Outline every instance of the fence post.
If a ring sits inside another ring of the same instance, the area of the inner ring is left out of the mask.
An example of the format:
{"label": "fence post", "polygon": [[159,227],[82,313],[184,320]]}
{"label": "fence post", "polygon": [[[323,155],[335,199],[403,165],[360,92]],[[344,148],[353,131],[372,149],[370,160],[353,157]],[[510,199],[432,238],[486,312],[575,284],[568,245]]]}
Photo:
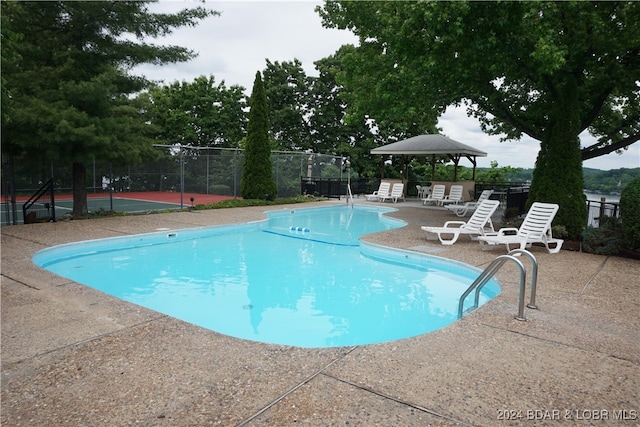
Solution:
{"label": "fence post", "polygon": [[184,185],[184,154],[183,147],[184,146],[180,145],[180,209],[183,209],[183,205]]}
{"label": "fence post", "polygon": [[113,176],[112,167],[112,163],[110,160],[109,165],[109,191],[110,209],[113,213]]}
{"label": "fence post", "polygon": [[52,175],[51,181],[51,185],[49,190],[50,192],[51,214],[51,220],[52,222],[56,222],[55,203],[55,180],[53,176]]}
{"label": "fence post", "polygon": [[606,199],[605,197],[601,197],[600,199],[599,216],[598,220],[599,226],[601,223],[601,218],[603,218],[605,214],[605,205]]}
{"label": "fence post", "polygon": [[238,148],[236,147],[234,151],[234,155],[233,168],[234,170],[233,175],[234,189],[233,191],[234,201],[237,197],[237,166],[238,158],[237,160],[238,154]]}

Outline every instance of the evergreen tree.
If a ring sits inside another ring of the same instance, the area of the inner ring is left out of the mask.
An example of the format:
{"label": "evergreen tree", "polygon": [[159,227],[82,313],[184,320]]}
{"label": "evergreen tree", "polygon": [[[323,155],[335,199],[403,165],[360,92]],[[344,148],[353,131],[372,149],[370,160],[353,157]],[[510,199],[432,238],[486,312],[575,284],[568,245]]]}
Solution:
{"label": "evergreen tree", "polygon": [[153,153],[153,139],[143,114],[130,99],[130,95],[140,91],[150,84],[145,78],[129,75],[130,68],[143,63],[161,64],[188,60],[196,55],[183,47],[154,45],[144,42],[145,36],[156,37],[170,34],[175,27],[195,25],[199,20],[216,13],[199,7],[174,14],[150,14],[147,1],[86,1],[8,2],[2,1],[2,73],[3,81],[2,152],[72,164],[74,216],[87,214],[86,164],[95,158],[131,164]]}
{"label": "evergreen tree", "polygon": [[247,138],[246,140],[244,164],[240,190],[241,196],[245,199],[266,199],[271,200],[275,198],[277,193],[277,186],[272,174],[271,155],[268,132],[269,128],[269,115],[265,89],[259,72],[257,72],[250,100],[250,107]]}

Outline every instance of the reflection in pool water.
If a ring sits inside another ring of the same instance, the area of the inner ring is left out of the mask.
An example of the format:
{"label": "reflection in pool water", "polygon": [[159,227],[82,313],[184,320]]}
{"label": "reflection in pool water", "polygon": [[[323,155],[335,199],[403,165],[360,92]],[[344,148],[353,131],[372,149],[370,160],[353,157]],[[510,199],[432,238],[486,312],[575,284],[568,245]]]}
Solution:
{"label": "reflection in pool water", "polygon": [[[359,237],[364,234],[404,226],[403,222],[384,217],[391,209],[341,206],[268,212],[268,220],[239,225],[172,231],[70,244],[47,249],[34,255],[34,263],[55,273],[117,297],[224,334],[257,341],[306,347],[325,347],[369,344],[420,335],[440,328],[456,320],[459,297],[478,275],[479,270],[463,264],[423,254],[386,248],[360,242]],[[499,293],[499,285],[494,281],[484,287],[481,304]]]}

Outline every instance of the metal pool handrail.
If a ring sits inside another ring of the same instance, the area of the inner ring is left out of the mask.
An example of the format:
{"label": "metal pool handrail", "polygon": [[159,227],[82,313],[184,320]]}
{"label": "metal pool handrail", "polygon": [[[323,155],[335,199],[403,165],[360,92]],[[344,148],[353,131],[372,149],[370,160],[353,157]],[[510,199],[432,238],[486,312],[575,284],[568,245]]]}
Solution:
{"label": "metal pool handrail", "polygon": [[525,254],[531,259],[533,267],[532,270],[532,287],[530,304],[527,307],[536,308],[535,303],[535,297],[537,277],[537,262],[531,253],[522,249],[517,249],[509,252],[509,254],[499,256],[490,263],[480,275],[467,289],[461,296],[458,305],[458,318],[462,318],[465,298],[474,290],[476,291],[473,305],[470,310],[478,308],[480,291],[506,262],[510,260],[514,262],[520,271],[518,315],[514,318],[521,321],[526,320],[524,316],[524,295],[526,283],[526,271],[522,263],[515,257],[520,254]]}
{"label": "metal pool handrail", "polygon": [[531,252],[524,249],[514,249],[507,254],[517,256],[520,254],[525,254],[530,260],[532,264],[531,277],[531,288],[530,301],[527,307],[532,309],[536,309],[538,308],[535,302],[536,293],[537,287],[537,283],[538,263],[536,259]]}

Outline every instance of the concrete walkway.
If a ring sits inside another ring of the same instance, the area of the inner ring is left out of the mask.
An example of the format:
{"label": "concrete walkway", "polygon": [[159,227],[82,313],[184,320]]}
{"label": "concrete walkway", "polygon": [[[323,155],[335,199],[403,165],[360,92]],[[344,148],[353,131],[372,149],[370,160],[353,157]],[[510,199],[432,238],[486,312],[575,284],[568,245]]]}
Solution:
{"label": "concrete walkway", "polygon": [[[1,316],[1,425],[6,426],[206,426],[287,426],[299,424],[314,426],[439,426],[470,425],[475,426],[554,425],[640,426],[640,261],[565,251],[549,255],[541,246],[531,249],[539,263],[537,310],[526,309],[526,322],[517,321],[518,275],[515,267],[507,265],[497,274],[504,291],[484,306],[450,326],[426,335],[382,344],[345,348],[309,349],[256,343],[221,335],[117,299],[52,274],[35,266],[30,259],[37,250],[67,242],[140,233],[261,219],[264,207],[119,217],[2,227]],[[481,251],[478,243],[463,237],[449,248],[425,239],[420,225],[440,225],[453,217],[444,211],[406,202],[393,205],[399,209],[391,215],[409,222],[406,227],[365,237],[367,241],[458,260],[482,268],[505,250]]]}

